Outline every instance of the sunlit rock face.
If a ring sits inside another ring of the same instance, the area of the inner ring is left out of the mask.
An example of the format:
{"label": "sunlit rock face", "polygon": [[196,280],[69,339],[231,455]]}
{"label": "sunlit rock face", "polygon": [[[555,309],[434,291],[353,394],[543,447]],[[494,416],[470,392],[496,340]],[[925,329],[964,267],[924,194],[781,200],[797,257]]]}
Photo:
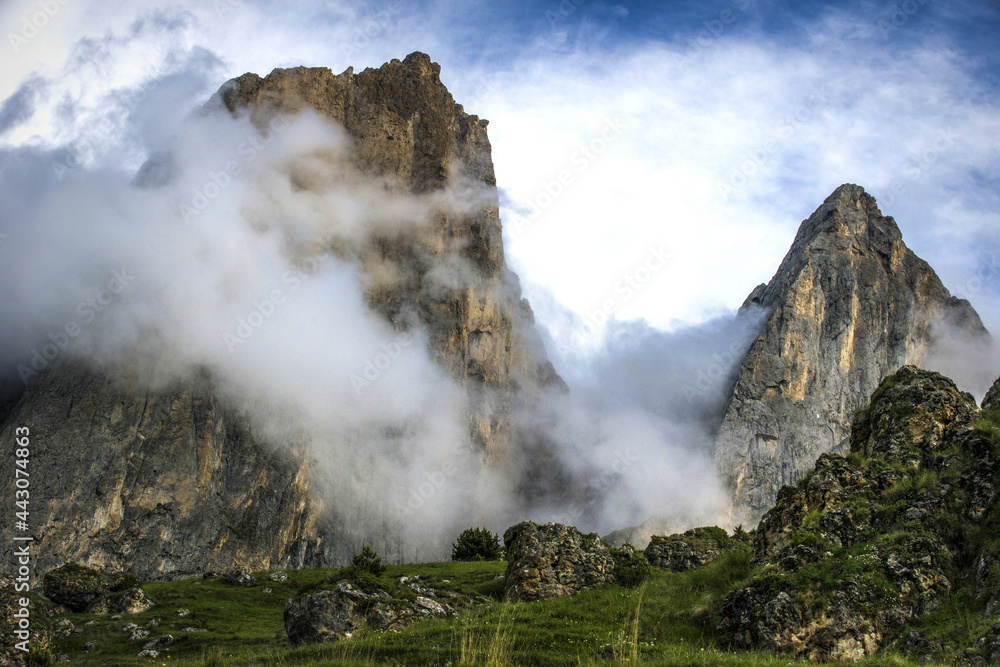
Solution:
{"label": "sunlit rock face", "polygon": [[[367,247],[352,248],[366,275],[369,304],[395,323],[412,308],[431,333],[431,349],[453,378],[468,385],[475,406],[471,422],[473,438],[494,458],[503,456],[511,437],[510,415],[514,391],[534,385],[561,384],[535,332],[530,305],[522,299],[517,278],[505,265],[495,176],[485,121],[465,112],[440,81],[440,67],[424,54],[416,53],[355,75],[352,68],[337,76],[326,68],[277,69],[265,78],[250,73],[233,80],[221,89],[218,98],[234,115],[248,109],[255,124],[265,129],[275,116],[311,109],[343,126],[351,137],[353,162],[364,172],[382,178],[388,188],[403,188],[418,194],[451,188],[467,200],[459,213],[443,210],[420,233],[378,237]],[[301,186],[323,188],[326,184],[314,181]]]}
{"label": "sunlit rock face", "polygon": [[717,437],[716,465],[733,494],[733,522],[753,525],[773,504],[779,488],[799,480],[823,452],[845,452],[853,414],[864,405],[881,380],[905,364],[921,365],[931,351],[938,326],[965,331],[972,339],[988,336],[978,315],[968,302],[952,297],[931,267],[908,249],[894,220],[881,214],[875,200],[859,186],[847,184],[838,188],[801,226],[793,244],[771,281],[754,289],[744,306],[757,305],[769,313],[762,330],[741,364],[724,419]]}

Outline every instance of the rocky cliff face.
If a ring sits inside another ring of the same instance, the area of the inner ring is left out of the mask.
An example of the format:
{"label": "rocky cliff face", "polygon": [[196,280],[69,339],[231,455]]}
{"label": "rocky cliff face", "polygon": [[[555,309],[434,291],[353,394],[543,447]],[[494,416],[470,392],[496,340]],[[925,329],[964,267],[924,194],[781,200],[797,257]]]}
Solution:
{"label": "rocky cliff face", "polygon": [[[364,172],[402,184],[415,194],[439,190],[462,180],[469,185],[470,195],[486,199],[473,212],[457,214],[441,211],[436,217],[434,228],[420,235],[382,236],[356,251],[367,278],[367,295],[371,306],[399,325],[401,312],[413,306],[431,334],[431,348],[452,377],[466,384],[476,407],[471,420],[473,437],[494,458],[506,451],[511,437],[510,417],[515,389],[562,383],[547,360],[534,328],[530,306],[521,298],[518,280],[505,266],[496,185],[486,121],[465,112],[440,81],[440,67],[424,54],[414,53],[402,61],[394,60],[380,68],[354,74],[352,68],[337,76],[326,68],[276,69],[265,78],[248,73],[224,85],[215,100],[235,115],[248,109],[255,124],[264,129],[274,116],[312,109],[344,126],[353,141],[353,162]],[[433,275],[443,267],[451,267],[465,278],[460,286],[441,284]],[[392,264],[391,277],[380,267]]]}
{"label": "rocky cliff face", "polygon": [[256,567],[302,566],[322,562],[324,541],[316,527],[321,507],[309,494],[308,459],[302,446],[297,451],[267,447],[246,418],[214,398],[210,382],[205,377],[171,391],[155,392],[141,389],[141,378],[93,373],[82,365],[64,364],[30,387],[0,434],[12,442],[17,425],[30,425],[34,453],[29,466],[33,478],[30,521],[35,534],[36,571],[42,573],[69,559],[108,571],[129,571],[143,578],[161,578],[229,568],[234,562]]}
{"label": "rocky cliff face", "polygon": [[802,224],[792,246],[772,280],[752,291],[743,307],[757,306],[769,312],[763,328],[742,362],[717,440],[716,466],[733,492],[734,522],[752,524],[771,506],[780,487],[797,482],[823,452],[844,452],[854,412],[864,405],[881,380],[904,364],[920,364],[931,350],[937,325],[948,324],[975,337],[988,335],[969,302],[953,298],[930,266],[907,248],[893,218],[882,216],[874,199],[857,185],[842,185]]}
{"label": "rocky cliff face", "polygon": [[[332,560],[339,540],[311,483],[309,442],[287,443],[276,449],[252,424],[245,410],[219,400],[207,375],[165,390],[149,391],[142,372],[127,368],[95,372],[83,364],[63,363],[33,381],[0,429],[0,437],[11,443],[15,427],[29,425],[38,447],[32,460],[33,489],[31,520],[36,535],[39,572],[71,559],[110,571],[129,571],[147,579],[177,576],[242,564],[256,569],[313,566]],[[462,111],[439,79],[439,66],[419,52],[374,70],[336,75],[324,68],[276,70],[265,78],[249,73],[225,84],[203,112],[249,114],[264,134],[273,117],[311,109],[343,126],[351,142],[351,160],[363,173],[382,179],[386,187],[420,194],[462,184],[474,199],[457,214],[444,209],[434,217],[432,229],[371,238],[367,245],[345,249],[332,242],[320,251],[338,254],[360,266],[369,305],[401,330],[414,325],[413,313],[429,333],[431,354],[467,389],[471,400],[470,436],[487,458],[502,459],[511,442],[511,416],[521,395],[544,385],[560,384],[533,329],[532,314],[504,260],[495,181],[485,121]],[[13,497],[12,458],[0,459],[1,495]],[[164,174],[152,163],[137,179],[149,187]],[[439,280],[443,267],[459,279]],[[324,187],[304,179],[298,188]]]}

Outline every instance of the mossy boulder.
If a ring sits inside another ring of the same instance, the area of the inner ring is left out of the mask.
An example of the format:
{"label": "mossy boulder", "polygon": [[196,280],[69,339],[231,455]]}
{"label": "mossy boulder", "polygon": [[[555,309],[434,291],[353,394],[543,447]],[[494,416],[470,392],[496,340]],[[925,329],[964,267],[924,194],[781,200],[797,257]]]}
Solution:
{"label": "mossy boulder", "polygon": [[45,596],[54,603],[62,605],[77,613],[85,611],[91,603],[110,592],[114,583],[112,578],[94,569],[71,562],[67,562],[63,565],[47,572],[43,579],[43,588]]}
{"label": "mossy boulder", "polygon": [[298,645],[332,642],[350,637],[354,632],[363,628],[376,631],[398,630],[414,620],[455,616],[455,610],[449,605],[427,597],[438,595],[433,589],[420,588],[426,595],[400,595],[400,587],[377,587],[372,590],[365,590],[348,580],[340,580],[329,587],[288,601],[284,611],[284,621],[286,633],[293,644]]}
{"label": "mossy boulder", "polygon": [[[766,649],[786,656],[819,660],[859,659],[892,642],[905,651],[904,629],[950,600],[956,586],[976,581],[976,562],[984,572],[990,568],[987,553],[1000,553],[996,528],[1000,523],[997,490],[1000,479],[1000,446],[987,430],[975,427],[983,418],[972,396],[941,375],[907,366],[883,382],[867,407],[855,416],[848,456],[825,454],[796,486],[786,486],[779,492],[776,504],[759,523],[753,545],[754,576],[724,599],[718,629],[739,649]],[[984,613],[990,586],[985,584],[980,598]]]}
{"label": "mossy boulder", "polygon": [[653,536],[645,551],[645,558],[652,566],[672,572],[683,572],[702,567],[716,560],[722,553],[732,550],[749,550],[749,544],[745,541],[732,537],[724,530],[716,526],[691,529],[684,533],[667,536]]}
{"label": "mossy boulder", "polygon": [[531,522],[522,522],[505,531],[504,540],[508,565],[505,577],[507,596],[511,601],[534,601],[567,596],[613,582],[615,563],[610,547],[601,540],[597,533],[584,534],[574,527],[556,523],[541,525]]}
{"label": "mossy boulder", "polygon": [[642,551],[638,551],[631,545],[627,543],[618,548],[611,548],[614,565],[613,574],[615,584],[627,588],[634,588],[649,580],[651,576],[651,567]]}
{"label": "mossy boulder", "polygon": [[155,607],[155,602],[146,596],[141,588],[136,587],[103,595],[93,602],[87,610],[88,613],[99,615],[118,614],[137,614],[145,612]]}

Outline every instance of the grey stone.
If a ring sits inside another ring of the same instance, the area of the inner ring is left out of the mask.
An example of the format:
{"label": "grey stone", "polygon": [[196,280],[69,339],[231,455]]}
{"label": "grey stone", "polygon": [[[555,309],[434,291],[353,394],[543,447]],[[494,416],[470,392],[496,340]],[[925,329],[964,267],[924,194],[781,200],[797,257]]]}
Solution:
{"label": "grey stone", "polygon": [[227,576],[227,580],[231,585],[245,587],[251,587],[256,585],[256,580],[251,572],[245,567],[237,568],[230,571]]}
{"label": "grey stone", "polygon": [[524,522],[508,528],[504,535],[508,565],[505,576],[507,595],[511,601],[524,602],[567,596],[599,586],[613,581],[614,560],[609,547],[594,532],[586,536],[574,527],[556,523],[541,525],[530,522]]}
{"label": "grey stone", "polygon": [[161,650],[170,647],[174,642],[174,638],[170,635],[163,635],[145,644],[143,648],[146,650]]}

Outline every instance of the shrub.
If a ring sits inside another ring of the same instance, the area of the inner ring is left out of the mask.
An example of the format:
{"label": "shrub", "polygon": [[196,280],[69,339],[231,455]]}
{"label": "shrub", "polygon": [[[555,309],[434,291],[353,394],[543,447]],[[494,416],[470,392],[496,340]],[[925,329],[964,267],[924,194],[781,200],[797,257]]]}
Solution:
{"label": "shrub", "polygon": [[355,568],[353,570],[351,579],[355,586],[365,593],[370,595],[375,594],[384,589],[377,575],[365,570],[359,570]]}
{"label": "shrub", "polygon": [[142,582],[134,574],[124,574],[116,580],[111,590],[115,592],[119,592],[126,591],[140,587]]}
{"label": "shrub", "polygon": [[615,583],[625,588],[635,588],[650,578],[651,574],[651,568],[642,552],[637,552],[630,544],[626,543],[620,548],[611,550],[614,561],[613,575]]}
{"label": "shrub", "polygon": [[352,567],[356,578],[362,573],[366,572],[378,577],[385,572],[386,566],[382,564],[382,560],[378,553],[368,545],[364,545],[362,551],[354,555],[352,559]]}
{"label": "shrub", "polygon": [[495,561],[504,559],[504,549],[497,535],[484,528],[470,528],[463,531],[453,545],[452,561]]}

